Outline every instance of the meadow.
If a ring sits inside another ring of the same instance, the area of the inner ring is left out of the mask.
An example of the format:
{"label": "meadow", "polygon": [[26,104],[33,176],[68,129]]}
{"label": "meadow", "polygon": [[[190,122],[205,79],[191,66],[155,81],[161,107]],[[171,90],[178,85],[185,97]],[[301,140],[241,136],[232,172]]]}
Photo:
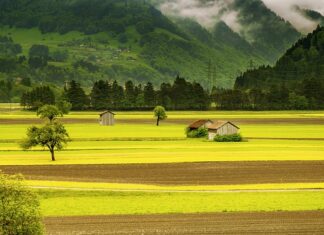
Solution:
{"label": "meadow", "polygon": [[199,213],[222,212],[271,211],[279,211],[283,210],[287,211],[324,210],[324,192],[288,192],[282,193],[278,192],[246,193],[165,193],[113,192],[99,192],[69,191],[48,191],[44,190],[40,192],[42,209],[44,216],[79,216],[125,214],[159,214],[182,213]]}
{"label": "meadow", "polygon": [[[168,120],[157,127],[151,112],[117,112],[117,125],[111,127],[102,127],[97,124],[98,112],[73,112],[62,119],[70,135],[71,140],[66,149],[56,154],[57,162],[51,162],[47,150],[40,148],[35,148],[29,151],[22,151],[19,146],[19,142],[25,135],[27,128],[32,125],[40,125],[35,113],[18,110],[8,110],[6,105],[0,105],[0,166],[46,166],[103,165],[117,164],[121,165],[138,164],[166,164],[206,162],[211,164],[219,162],[245,162],[254,161],[262,163],[272,161],[280,162],[293,161],[324,161],[324,112],[317,111],[311,112],[294,111],[280,112],[168,112]],[[271,211],[323,210],[324,201],[323,181],[283,182],[279,181],[271,183],[222,185],[210,184],[170,185],[105,182],[87,182],[56,180],[41,180],[30,177],[26,183],[40,192],[41,205],[44,216],[81,216],[127,214],[209,213],[214,212]],[[245,139],[242,143],[221,143],[211,142],[204,139],[187,139],[185,135],[185,127],[195,119],[214,119],[231,120],[238,124]],[[58,170],[57,175],[59,180],[61,174]]]}

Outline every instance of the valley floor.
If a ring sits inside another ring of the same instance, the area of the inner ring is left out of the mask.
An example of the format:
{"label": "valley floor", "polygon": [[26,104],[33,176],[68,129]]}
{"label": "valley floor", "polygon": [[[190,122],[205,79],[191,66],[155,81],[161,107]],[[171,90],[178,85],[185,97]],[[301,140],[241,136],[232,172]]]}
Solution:
{"label": "valley floor", "polygon": [[[157,128],[151,112],[117,112],[117,125],[113,127],[103,127],[98,125],[98,112],[75,112],[61,119],[66,125],[72,140],[65,151],[57,152],[57,162],[51,163],[48,152],[41,148],[35,148],[29,151],[22,151],[19,147],[19,142],[24,136],[29,125],[41,123],[33,113],[7,109],[0,111],[0,170],[8,174],[22,173],[26,177],[28,186],[32,187],[39,192],[42,211],[48,234],[243,234],[324,234],[324,112],[299,112],[295,111],[279,112],[168,112],[169,119]],[[184,132],[186,126],[196,119],[230,120],[239,125],[245,141],[241,143],[218,143],[200,139],[186,139]]]}

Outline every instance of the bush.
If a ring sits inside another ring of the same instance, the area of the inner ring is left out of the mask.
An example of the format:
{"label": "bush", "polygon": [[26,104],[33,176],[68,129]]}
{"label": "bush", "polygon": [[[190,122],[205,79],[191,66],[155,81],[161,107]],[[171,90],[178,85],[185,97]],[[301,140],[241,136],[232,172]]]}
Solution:
{"label": "bush", "polygon": [[208,136],[208,129],[203,127],[201,127],[196,130],[190,130],[189,127],[186,131],[187,137],[190,138],[203,138]]}
{"label": "bush", "polygon": [[214,141],[219,142],[241,142],[243,139],[241,135],[239,134],[234,134],[232,135],[219,135],[215,136]]}
{"label": "bush", "polygon": [[25,186],[23,182],[24,181],[23,177],[19,175],[13,176],[4,175],[0,171],[0,206],[1,210],[0,215],[0,234],[28,234],[39,235],[43,234],[43,228],[42,221],[40,213],[40,204],[37,195],[30,189]]}

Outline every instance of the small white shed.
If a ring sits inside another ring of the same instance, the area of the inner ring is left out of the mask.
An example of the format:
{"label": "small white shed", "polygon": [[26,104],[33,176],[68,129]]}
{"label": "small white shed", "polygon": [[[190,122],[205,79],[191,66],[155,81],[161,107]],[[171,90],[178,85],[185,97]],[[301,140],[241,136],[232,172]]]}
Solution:
{"label": "small white shed", "polygon": [[238,134],[240,128],[234,124],[228,121],[216,121],[218,122],[214,122],[212,125],[208,126],[208,139],[213,141],[216,136],[217,135],[229,135]]}
{"label": "small white shed", "polygon": [[114,113],[110,111],[106,111],[100,114],[100,116],[99,121],[100,125],[105,126],[113,126],[115,123],[115,113]]}

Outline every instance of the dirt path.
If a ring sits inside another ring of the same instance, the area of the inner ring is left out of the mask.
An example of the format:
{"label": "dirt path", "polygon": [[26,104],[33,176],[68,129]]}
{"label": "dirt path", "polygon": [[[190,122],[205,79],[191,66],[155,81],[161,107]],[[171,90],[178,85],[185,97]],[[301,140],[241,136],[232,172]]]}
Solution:
{"label": "dirt path", "polygon": [[45,221],[46,229],[49,235],[76,234],[98,235],[107,234],[127,234],[131,235],[156,234],[184,234],[182,235],[195,234],[199,235],[206,234],[310,234],[314,235],[324,234],[324,211],[310,211],[308,212],[280,212],[258,213],[226,213],[204,214],[193,214],[153,215],[140,215],[108,216],[76,217],[46,218]]}
{"label": "dirt path", "polygon": [[0,166],[0,170],[7,174],[21,173],[25,175],[27,179],[42,180],[69,181],[92,182],[127,183],[151,184],[160,185],[217,185],[240,184],[280,183],[291,183],[324,182],[324,161],[271,161],[267,162],[263,161],[258,162],[217,162],[195,163],[157,164],[136,164],[114,165],[71,165],[49,166]]}

